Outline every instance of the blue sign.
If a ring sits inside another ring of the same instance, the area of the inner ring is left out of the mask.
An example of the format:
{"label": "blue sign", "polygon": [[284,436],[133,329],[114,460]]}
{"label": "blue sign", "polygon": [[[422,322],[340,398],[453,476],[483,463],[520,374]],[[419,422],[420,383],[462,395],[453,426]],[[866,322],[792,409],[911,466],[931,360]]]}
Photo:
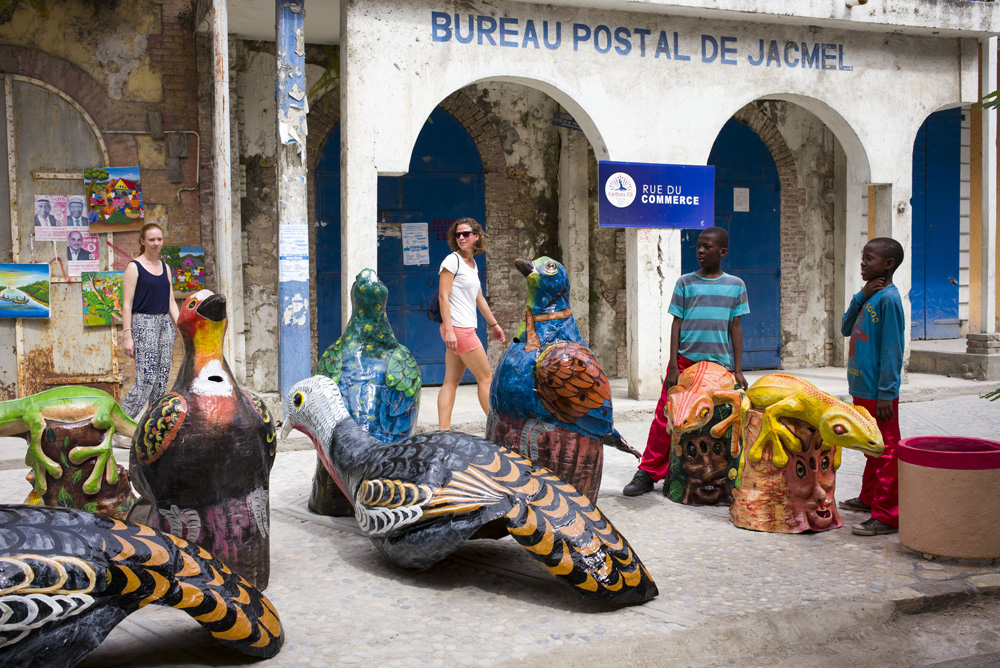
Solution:
{"label": "blue sign", "polygon": [[599,226],[651,228],[706,228],[714,225],[714,201],[715,167],[709,166],[599,161],[599,187],[600,193]]}

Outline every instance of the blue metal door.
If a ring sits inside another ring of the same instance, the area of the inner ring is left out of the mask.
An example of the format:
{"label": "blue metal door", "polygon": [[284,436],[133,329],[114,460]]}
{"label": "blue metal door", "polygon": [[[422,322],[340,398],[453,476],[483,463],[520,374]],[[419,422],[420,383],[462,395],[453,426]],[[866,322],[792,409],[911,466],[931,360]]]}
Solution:
{"label": "blue metal door", "polygon": [[[445,347],[440,337],[438,324],[428,320],[426,313],[430,298],[437,291],[439,265],[450,252],[446,234],[454,219],[469,216],[483,224],[485,216],[484,179],[481,159],[474,143],[462,126],[447,112],[436,108],[419,135],[412,155],[409,172],[401,177],[380,177],[378,184],[378,275],[389,291],[387,314],[397,338],[411,350],[420,365],[423,385],[437,384],[443,381]],[[332,131],[317,170],[317,214],[321,224],[317,234],[317,283],[319,350],[324,350],[340,336],[340,213],[339,130],[338,126]],[[427,223],[428,229],[429,265],[404,265],[401,223]],[[485,295],[485,256],[477,258]],[[485,324],[480,314],[478,333],[485,343]],[[474,382],[473,376],[467,372],[462,382]]]}
{"label": "blue metal door", "polygon": [[[780,316],[780,185],[776,167],[767,147],[753,131],[735,120],[730,120],[720,132],[709,159],[716,169],[715,224],[730,233],[729,253],[722,262],[723,271],[742,278],[746,285],[751,312],[741,319],[743,330],[743,369],[779,368],[781,359]],[[682,272],[690,272],[698,269],[695,251],[699,230],[683,230],[682,235]],[[735,189],[740,189],[741,200],[749,202],[749,211],[734,211]]]}
{"label": "blue metal door", "polygon": [[961,110],[956,108],[931,114],[918,131],[913,153],[911,287],[910,297],[912,309],[911,337],[915,339],[937,339],[958,338],[960,331],[958,312],[959,291],[960,177]]}

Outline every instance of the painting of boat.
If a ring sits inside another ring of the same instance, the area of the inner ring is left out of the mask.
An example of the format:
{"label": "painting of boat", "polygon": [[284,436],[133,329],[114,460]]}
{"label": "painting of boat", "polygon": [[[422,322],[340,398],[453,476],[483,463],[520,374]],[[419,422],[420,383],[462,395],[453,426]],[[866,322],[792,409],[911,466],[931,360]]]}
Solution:
{"label": "painting of boat", "polygon": [[50,317],[49,302],[50,269],[48,264],[0,264],[0,318],[39,318],[46,319]]}

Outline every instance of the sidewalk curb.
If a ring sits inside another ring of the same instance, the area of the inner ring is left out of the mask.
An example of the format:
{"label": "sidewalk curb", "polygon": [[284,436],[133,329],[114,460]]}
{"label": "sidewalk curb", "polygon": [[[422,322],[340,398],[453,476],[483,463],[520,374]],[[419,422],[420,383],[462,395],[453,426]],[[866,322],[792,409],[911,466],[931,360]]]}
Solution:
{"label": "sidewalk curb", "polygon": [[888,600],[899,614],[918,614],[961,606],[979,597],[1000,595],[1000,573],[988,573],[915,584],[897,588],[888,592]]}

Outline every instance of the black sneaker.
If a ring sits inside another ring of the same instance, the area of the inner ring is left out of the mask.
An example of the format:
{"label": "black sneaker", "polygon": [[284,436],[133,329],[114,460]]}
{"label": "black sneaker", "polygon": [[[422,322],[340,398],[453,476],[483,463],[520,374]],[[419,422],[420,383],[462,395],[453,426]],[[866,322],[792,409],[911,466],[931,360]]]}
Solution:
{"label": "black sneaker", "polygon": [[859,499],[861,498],[853,498],[848,500],[839,502],[838,506],[840,509],[859,512],[870,512],[870,507]]}
{"label": "black sneaker", "polygon": [[639,469],[635,474],[630,482],[623,489],[623,494],[627,496],[637,496],[653,491],[654,483],[650,475],[646,471]]}
{"label": "black sneaker", "polygon": [[874,518],[871,518],[863,523],[857,524],[852,526],[852,532],[857,535],[864,536],[874,536],[892,534],[898,532],[898,527],[886,524]]}

